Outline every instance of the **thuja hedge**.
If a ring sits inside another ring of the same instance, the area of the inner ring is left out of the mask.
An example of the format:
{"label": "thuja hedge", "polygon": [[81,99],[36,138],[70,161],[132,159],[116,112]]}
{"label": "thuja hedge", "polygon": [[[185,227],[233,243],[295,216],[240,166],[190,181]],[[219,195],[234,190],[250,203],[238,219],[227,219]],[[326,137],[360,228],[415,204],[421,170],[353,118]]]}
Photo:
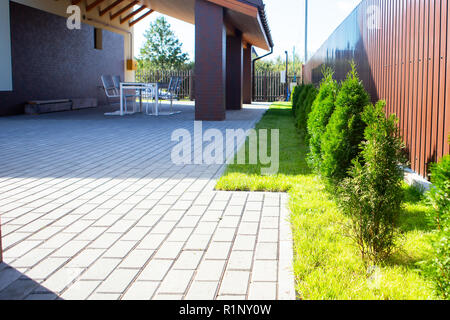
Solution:
{"label": "thuja hedge", "polygon": [[335,104],[338,87],[337,83],[333,78],[333,70],[329,68],[323,71],[324,78],[321,82],[319,92],[312,106],[311,112],[308,117],[307,126],[309,138],[310,150],[308,157],[308,162],[311,168],[312,168],[317,172],[319,172],[321,163],[322,151],[321,147],[322,137],[326,130],[329,120],[335,109]]}
{"label": "thuja hedge", "polygon": [[369,103],[369,96],[360,80],[356,71],[356,65],[352,63],[351,69],[346,78],[342,83],[336,98],[336,107],[322,136],[321,143],[322,158],[320,168],[321,175],[332,181],[337,182],[348,176],[348,171],[351,166],[352,162],[359,154],[359,145],[364,139],[364,132],[366,125],[361,116],[364,109]]}
{"label": "thuja hedge", "polygon": [[303,89],[299,96],[296,110],[295,115],[295,123],[301,134],[305,137],[306,143],[308,143],[307,130],[307,120],[312,107],[313,102],[316,98],[318,92],[314,85],[306,85]]}
{"label": "thuja hedge", "polygon": [[446,155],[438,164],[431,165],[431,182],[434,184],[428,194],[428,198],[434,210],[430,220],[435,228],[433,239],[434,258],[427,263],[427,273],[433,281],[436,293],[444,299],[450,300],[450,156]]}
{"label": "thuja hedge", "polygon": [[393,251],[397,237],[397,228],[403,197],[402,185],[403,181],[403,170],[400,165],[405,163],[403,142],[397,134],[397,119],[395,115],[387,117],[385,113],[385,101],[380,101],[374,106],[370,105],[366,106],[361,118],[367,126],[364,133],[365,140],[361,145],[361,155],[353,160],[353,165],[349,172],[350,177],[346,178],[339,189],[341,197],[340,202],[344,213],[351,218],[353,234],[364,260],[373,264],[377,264],[387,259]]}

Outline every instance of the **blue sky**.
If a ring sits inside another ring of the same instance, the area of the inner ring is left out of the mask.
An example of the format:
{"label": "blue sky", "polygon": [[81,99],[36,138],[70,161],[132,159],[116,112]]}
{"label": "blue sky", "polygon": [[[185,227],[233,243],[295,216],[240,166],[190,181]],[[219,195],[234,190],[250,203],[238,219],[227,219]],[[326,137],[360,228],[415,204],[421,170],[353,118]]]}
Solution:
{"label": "blue sky", "polygon": [[[302,58],[304,54],[304,0],[265,0],[267,14],[271,30],[275,45],[273,58],[279,55],[284,55],[284,51],[288,50],[291,54],[294,46]],[[319,49],[321,45],[336,28],[362,0],[309,0],[309,32],[308,51],[312,53]],[[191,60],[193,60],[195,51],[195,27],[187,23],[168,17],[167,18],[177,36],[183,44],[184,51],[188,53]],[[161,15],[155,12],[135,27],[135,49],[136,55],[139,55],[141,47],[144,41],[143,34],[149,23]],[[265,52],[257,49],[259,55]]]}

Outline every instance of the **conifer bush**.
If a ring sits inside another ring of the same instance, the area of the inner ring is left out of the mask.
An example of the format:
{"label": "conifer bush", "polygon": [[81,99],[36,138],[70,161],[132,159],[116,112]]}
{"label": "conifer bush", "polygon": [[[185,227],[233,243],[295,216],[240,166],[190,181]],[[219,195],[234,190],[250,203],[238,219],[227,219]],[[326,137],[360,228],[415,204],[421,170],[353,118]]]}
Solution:
{"label": "conifer bush", "polygon": [[352,222],[351,228],[353,237],[356,241],[364,260],[373,264],[379,263],[389,257],[395,247],[395,242],[397,234],[397,224],[401,211],[401,206],[403,198],[403,191],[402,186],[404,175],[402,166],[406,161],[404,155],[404,145],[401,139],[397,134],[397,119],[394,114],[387,118],[384,110],[386,102],[380,101],[375,106],[371,105],[366,107],[362,116],[363,120],[367,125],[364,135],[366,140],[361,145],[361,160],[357,158],[353,160],[353,166],[349,172],[350,176],[344,180],[339,189],[341,197],[339,201],[344,213],[350,217]]}
{"label": "conifer bush", "polygon": [[300,101],[299,107],[297,111],[296,120],[297,127],[302,135],[304,136],[305,142],[308,146],[309,139],[307,129],[307,125],[308,117],[312,109],[312,105],[317,97],[318,91],[313,85],[309,85],[305,90],[307,90],[307,92],[303,101],[301,96]]}
{"label": "conifer bush", "polygon": [[303,85],[299,85],[295,87],[291,97],[292,103],[292,108],[294,117],[295,117],[300,95],[303,90],[306,87]]}
{"label": "conifer bush", "polygon": [[[299,92],[295,106],[295,112],[294,116],[296,120],[297,118],[299,113],[303,108],[303,106],[310,90],[313,88],[313,85],[309,84],[305,85],[303,85],[301,91]],[[297,126],[297,120],[295,123],[296,123]]]}
{"label": "conifer bush", "polygon": [[364,87],[357,74],[355,65],[352,61],[351,70],[348,74],[346,80],[342,82],[339,92],[336,99],[336,108],[332,115],[321,140],[322,160],[320,171],[323,177],[328,178],[332,182],[339,183],[343,178],[347,177],[348,170],[351,166],[353,158],[356,158],[359,152],[359,146],[364,138],[364,132],[366,125],[361,117],[364,107],[369,104],[369,96]]}
{"label": "conifer bush", "polygon": [[334,73],[331,67],[323,70],[324,77],[320,85],[319,93],[312,106],[312,109],[308,119],[307,125],[310,147],[310,152],[308,156],[308,162],[311,168],[318,172],[320,171],[321,158],[321,145],[322,137],[325,132],[329,120],[335,109],[335,104],[338,87],[337,83],[333,78]]}
{"label": "conifer bush", "polygon": [[427,195],[429,201],[434,209],[433,214],[430,218],[436,230],[433,239],[434,258],[428,263],[427,270],[428,276],[432,278],[437,295],[445,299],[450,299],[450,156],[446,155],[438,164],[431,165],[431,181],[433,185]]}

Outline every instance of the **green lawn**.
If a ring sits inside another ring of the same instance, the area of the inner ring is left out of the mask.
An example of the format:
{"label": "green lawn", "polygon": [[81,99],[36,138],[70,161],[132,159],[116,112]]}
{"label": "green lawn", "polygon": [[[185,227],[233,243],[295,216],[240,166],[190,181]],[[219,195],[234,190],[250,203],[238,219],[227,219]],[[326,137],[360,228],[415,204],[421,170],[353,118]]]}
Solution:
{"label": "green lawn", "polygon": [[278,176],[260,177],[260,165],[230,165],[215,187],[220,190],[285,191],[289,192],[295,256],[293,265],[296,281],[298,299],[434,299],[431,284],[422,276],[417,262],[426,259],[430,252],[430,230],[424,217],[429,209],[423,202],[418,192],[405,186],[405,201],[400,223],[401,237],[398,242],[399,249],[388,262],[377,268],[367,268],[362,261],[357,248],[346,231],[349,219],[340,212],[332,195],[327,192],[324,185],[318,177],[310,172],[305,161],[307,150],[294,125],[290,105],[283,103],[273,105],[257,125],[257,129],[280,129],[280,168]]}

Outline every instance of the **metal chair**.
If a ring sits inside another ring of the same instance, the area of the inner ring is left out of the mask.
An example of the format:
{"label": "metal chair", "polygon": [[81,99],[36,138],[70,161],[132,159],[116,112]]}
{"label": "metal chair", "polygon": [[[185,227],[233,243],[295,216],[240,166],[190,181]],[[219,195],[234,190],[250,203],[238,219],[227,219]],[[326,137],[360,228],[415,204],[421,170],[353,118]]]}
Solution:
{"label": "metal chair", "polygon": [[[140,96],[141,95],[137,92],[133,93],[127,93],[129,94],[124,93],[125,103],[125,109],[127,113],[127,108],[126,103],[127,99],[132,98],[133,98],[133,110],[135,113],[136,107],[136,98]],[[113,81],[118,95],[120,95],[120,87],[121,79],[119,75],[114,75],[116,76],[112,76]]]}
{"label": "metal chair", "polygon": [[149,87],[142,92],[142,97],[146,100],[146,114],[148,115],[152,115],[154,114],[154,110],[152,110],[152,113],[149,113],[150,100],[152,102],[155,100],[156,96],[156,87]]}
{"label": "metal chair", "polygon": [[174,112],[173,109],[173,100],[179,100],[179,92],[183,79],[180,77],[171,77],[168,88],[165,92],[161,92],[159,95],[159,99],[162,100],[170,100],[170,103],[171,102],[169,115],[178,114],[176,113],[181,113],[181,111]]}
{"label": "metal chair", "polygon": [[[101,78],[106,97],[107,97],[107,101],[109,106],[111,106],[111,104],[110,100],[112,99],[116,99],[118,98],[120,102],[120,93],[116,86],[112,76],[110,75],[102,75]],[[125,110],[127,113],[127,101],[125,98]]]}

